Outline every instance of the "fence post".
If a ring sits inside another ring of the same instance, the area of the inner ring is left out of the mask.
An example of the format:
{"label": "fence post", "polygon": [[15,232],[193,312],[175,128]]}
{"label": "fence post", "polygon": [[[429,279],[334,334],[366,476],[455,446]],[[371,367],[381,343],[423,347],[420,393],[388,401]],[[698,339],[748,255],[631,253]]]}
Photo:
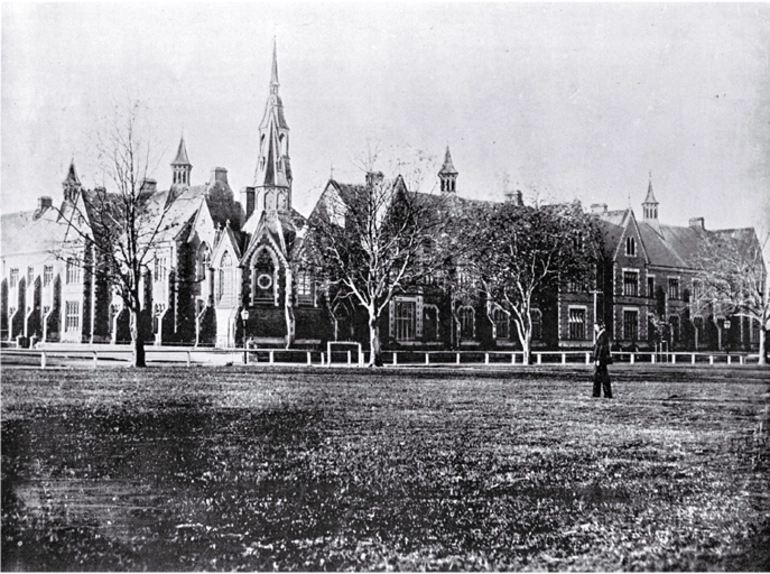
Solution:
{"label": "fence post", "polygon": [[47,364],[47,360],[46,353],[45,351],[42,351],[41,356],[41,369],[45,369]]}
{"label": "fence post", "polygon": [[347,364],[350,365],[351,365],[352,357],[351,352],[349,349],[347,352]]}
{"label": "fence post", "polygon": [[189,367],[191,366],[191,353],[188,349],[186,352],[186,366]]}
{"label": "fence post", "polygon": [[656,362],[656,355],[657,354],[653,353],[651,355],[651,364],[655,364]]}
{"label": "fence post", "polygon": [[744,364],[744,360],[745,358],[742,354],[739,358],[739,364],[742,365]]}
{"label": "fence post", "polygon": [[429,363],[429,354],[427,351],[425,354],[425,364],[428,365]]}
{"label": "fence post", "polygon": [[636,353],[632,352],[630,354],[630,363],[631,365],[635,364],[635,354]]}
{"label": "fence post", "polygon": [[712,355],[709,356],[709,361],[710,365],[713,365],[714,363],[714,356]]}
{"label": "fence post", "polygon": [[542,353],[536,353],[537,359],[537,363],[538,365],[542,364]]}
{"label": "fence post", "polygon": [[695,364],[696,362],[696,356],[694,352],[691,356],[691,364]]}
{"label": "fence post", "polygon": [[488,365],[489,363],[489,353],[485,353],[485,365]]}
{"label": "fence post", "polygon": [[312,364],[311,357],[311,353],[309,350],[307,353],[307,365],[311,365]]}
{"label": "fence post", "polygon": [[98,363],[98,355],[97,351],[93,351],[93,364],[94,368],[96,368]]}
{"label": "fence post", "polygon": [[586,365],[590,364],[590,352],[586,352],[585,355],[585,361]]}
{"label": "fence post", "polygon": [[562,364],[566,364],[566,353],[562,353],[561,356],[561,362]]}
{"label": "fence post", "polygon": [[460,365],[460,354],[458,351],[456,354],[456,364]]}
{"label": "fence post", "polygon": [[393,351],[392,363],[393,365],[397,365],[397,351]]}
{"label": "fence post", "polygon": [[511,355],[511,364],[515,364],[516,362],[516,356],[515,352],[512,352]]}
{"label": "fence post", "polygon": [[731,365],[731,355],[727,354],[727,364],[730,365]]}
{"label": "fence post", "polygon": [[269,352],[269,364],[273,364],[274,362],[274,352],[275,351],[271,350]]}

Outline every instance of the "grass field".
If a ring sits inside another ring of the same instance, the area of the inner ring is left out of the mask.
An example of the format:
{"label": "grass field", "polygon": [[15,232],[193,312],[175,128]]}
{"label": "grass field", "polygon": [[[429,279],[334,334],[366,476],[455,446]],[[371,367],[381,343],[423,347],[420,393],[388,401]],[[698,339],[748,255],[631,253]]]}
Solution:
{"label": "grass field", "polygon": [[5,369],[2,374],[2,570],[484,570],[770,570],[770,460],[768,375],[756,369],[613,369],[615,400],[590,399],[590,371],[578,368],[509,372],[306,370],[274,372],[233,368],[66,370]]}

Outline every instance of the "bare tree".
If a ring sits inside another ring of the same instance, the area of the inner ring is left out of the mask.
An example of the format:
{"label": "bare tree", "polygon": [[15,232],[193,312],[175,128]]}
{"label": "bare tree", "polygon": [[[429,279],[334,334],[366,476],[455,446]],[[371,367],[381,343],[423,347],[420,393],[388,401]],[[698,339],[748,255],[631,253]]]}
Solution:
{"label": "bare tree", "polygon": [[584,213],[579,203],[531,206],[508,203],[488,205],[486,218],[475,217],[463,236],[470,246],[465,259],[476,278],[476,285],[487,301],[489,314],[497,306],[513,320],[524,355],[525,362],[529,362],[533,329],[532,312],[536,305],[538,297],[571,281],[583,282],[590,280],[600,252],[601,235],[594,219]]}
{"label": "bare tree", "polygon": [[[135,101],[124,107],[116,106],[114,116],[106,121],[97,135],[97,153],[105,173],[115,187],[114,192],[103,188],[82,192],[78,200],[62,211],[62,218],[89,246],[82,264],[91,268],[94,277],[105,281],[118,294],[129,313],[134,367],[145,367],[144,335],[139,324],[145,302],[142,291],[149,266],[166,224],[166,216],[173,199],[170,194],[157,193],[148,178],[153,156],[149,129],[145,121],[146,112],[141,102]],[[78,222],[86,221],[85,227]]]}
{"label": "bare tree", "polygon": [[731,231],[707,232],[697,259],[696,291],[693,304],[702,307],[707,306],[728,316],[744,317],[759,323],[759,364],[767,365],[766,344],[767,333],[770,328],[770,290],[763,253],[770,239],[769,233],[761,244],[752,228]]}
{"label": "bare tree", "polygon": [[382,173],[369,172],[365,186],[338,186],[330,182],[310,218],[307,244],[317,270],[337,299],[348,298],[365,310],[368,320],[370,354],[368,366],[381,365],[380,318],[395,294],[417,283],[430,275],[436,267],[431,258],[435,250],[431,250],[432,238],[442,225],[443,218],[439,217],[441,198],[435,195],[411,192],[407,188],[401,175],[394,180],[385,180]]}

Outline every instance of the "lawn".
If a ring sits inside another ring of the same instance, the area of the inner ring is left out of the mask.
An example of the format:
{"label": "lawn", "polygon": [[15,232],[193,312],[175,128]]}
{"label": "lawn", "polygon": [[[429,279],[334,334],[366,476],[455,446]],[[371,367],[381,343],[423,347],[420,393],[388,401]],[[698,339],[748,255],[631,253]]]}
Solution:
{"label": "lawn", "polygon": [[531,369],[507,372],[312,369],[269,371],[237,367],[70,370],[4,369],[2,376],[2,570],[283,570],[770,570],[770,500],[769,375],[758,369],[615,368],[614,400],[590,399],[590,373],[584,367]]}

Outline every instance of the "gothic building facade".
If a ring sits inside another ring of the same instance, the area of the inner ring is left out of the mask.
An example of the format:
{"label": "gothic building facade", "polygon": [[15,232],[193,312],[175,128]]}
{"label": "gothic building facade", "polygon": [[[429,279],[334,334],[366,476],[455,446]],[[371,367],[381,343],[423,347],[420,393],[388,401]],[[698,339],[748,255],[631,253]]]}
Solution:
{"label": "gothic building facade", "polygon": [[[170,168],[168,189],[158,190],[155,180],[145,180],[142,190],[154,201],[165,206],[165,223],[155,242],[142,279],[141,293],[143,312],[140,323],[146,341],[161,345],[205,345],[232,348],[245,342],[268,347],[318,347],[328,340],[368,341],[366,319],[351,301],[330,302],[306,265],[303,250],[309,221],[293,208],[293,179],[290,155],[290,133],[281,98],[276,49],[274,44],[268,96],[256,138],[256,165],[253,183],[233,193],[226,168],[214,167],[206,183],[193,185],[193,168],[183,136]],[[625,348],[645,347],[663,339],[674,349],[750,348],[756,346],[758,326],[742,319],[729,322],[717,310],[693,307],[696,248],[707,234],[720,234],[738,242],[757,242],[754,229],[707,231],[702,219],[693,219],[688,227],[667,226],[659,222],[659,207],[650,181],[639,222],[631,208],[609,212],[604,204],[591,208],[604,234],[605,256],[594,277],[579,284],[569,285],[550,295],[533,313],[534,348],[588,348],[592,343],[591,325],[597,317],[603,317],[616,343]],[[73,160],[63,183],[63,200],[56,208],[51,197],[40,197],[36,211],[2,214],[1,340],[18,342],[123,343],[129,340],[129,315],[116,291],[98,274],[98,255],[88,221],[88,199],[105,189],[86,190],[81,184]],[[503,310],[490,308],[479,298],[459,298],[440,285],[431,283],[395,295],[381,321],[383,349],[517,349],[519,344],[514,327]],[[458,174],[448,147],[437,177],[441,194],[456,211],[480,201],[463,197]],[[361,193],[370,182],[344,183],[331,179],[323,190],[319,205],[330,195],[343,197]],[[506,201],[522,202],[520,192],[506,194]],[[399,177],[393,185],[405,186]]]}

